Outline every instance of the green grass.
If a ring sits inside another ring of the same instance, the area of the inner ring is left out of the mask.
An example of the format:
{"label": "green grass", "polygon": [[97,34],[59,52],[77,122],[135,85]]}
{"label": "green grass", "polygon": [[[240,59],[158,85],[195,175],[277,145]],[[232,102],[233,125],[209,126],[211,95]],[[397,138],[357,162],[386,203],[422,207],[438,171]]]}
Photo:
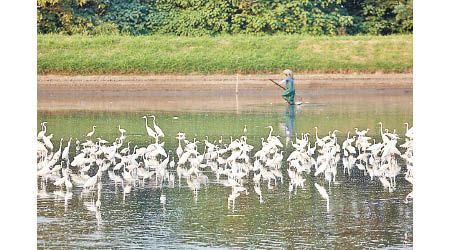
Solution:
{"label": "green grass", "polygon": [[318,37],[295,35],[258,36],[240,35],[225,35],[213,37],[182,37],[162,35],[146,36],[126,36],[122,35],[100,36],[87,36],[77,35],[69,36],[53,35],[37,35],[37,66],[39,74],[144,74],[182,74],[197,73],[202,74],[221,73],[226,74],[239,72],[244,73],[278,73],[286,68],[299,72],[330,73],[363,72],[411,72],[413,65],[413,35],[374,36],[335,36],[331,37],[323,36]]}

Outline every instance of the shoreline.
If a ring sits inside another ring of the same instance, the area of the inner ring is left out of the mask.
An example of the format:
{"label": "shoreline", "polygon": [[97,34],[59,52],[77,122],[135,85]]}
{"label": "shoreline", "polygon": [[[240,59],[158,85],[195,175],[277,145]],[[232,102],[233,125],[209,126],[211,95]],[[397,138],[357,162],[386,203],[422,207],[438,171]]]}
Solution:
{"label": "shoreline", "polygon": [[[283,107],[284,102],[280,96],[283,90],[267,79],[282,80],[280,74],[274,75],[239,75],[239,83],[236,90],[237,75],[227,75],[143,76],[38,76],[37,87],[37,110],[46,112],[87,111],[146,111],[150,110],[171,111],[225,111],[233,110],[237,112],[253,109],[262,110]],[[412,101],[413,85],[413,74],[334,74],[330,75],[322,74],[314,75],[295,75],[296,101],[307,103],[351,103],[356,100],[369,103],[377,103],[393,98],[408,102]]]}
{"label": "shoreline", "polygon": [[[88,76],[38,75],[37,80],[37,85],[38,97],[41,92],[56,91],[77,91],[81,90],[102,91],[186,91],[189,87],[189,91],[196,90],[212,91],[223,90],[232,90],[237,88],[238,90],[278,90],[279,88],[267,79],[273,79],[277,81],[282,80],[282,76],[278,74],[236,75],[163,75],[141,76],[125,76],[103,75]],[[296,90],[385,90],[394,89],[413,90],[413,73],[400,73],[391,74],[377,73],[375,74],[300,74],[294,76]]]}

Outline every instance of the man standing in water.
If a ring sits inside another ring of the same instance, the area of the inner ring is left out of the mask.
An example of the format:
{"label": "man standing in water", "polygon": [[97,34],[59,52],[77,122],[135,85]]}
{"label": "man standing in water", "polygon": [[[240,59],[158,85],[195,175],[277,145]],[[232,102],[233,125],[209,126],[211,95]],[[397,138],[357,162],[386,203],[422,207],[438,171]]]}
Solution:
{"label": "man standing in water", "polygon": [[286,89],[282,94],[283,99],[285,99],[290,105],[294,105],[295,104],[294,100],[295,96],[295,91],[294,84],[293,73],[291,70],[287,69],[283,71],[283,73],[286,78],[278,83],[281,84],[286,83]]}

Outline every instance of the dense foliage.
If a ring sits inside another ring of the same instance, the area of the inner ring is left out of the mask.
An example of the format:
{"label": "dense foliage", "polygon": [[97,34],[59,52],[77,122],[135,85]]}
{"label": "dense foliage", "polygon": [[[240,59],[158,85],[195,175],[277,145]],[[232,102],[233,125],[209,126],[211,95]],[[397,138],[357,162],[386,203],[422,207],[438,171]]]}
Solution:
{"label": "dense foliage", "polygon": [[49,33],[72,34],[80,33],[89,34],[111,34],[124,33],[133,35],[152,34],[170,34],[190,36],[225,34],[262,34],[287,33],[322,35],[362,34],[379,34],[410,33],[413,29],[413,0],[38,0],[37,17],[37,27],[39,33]]}

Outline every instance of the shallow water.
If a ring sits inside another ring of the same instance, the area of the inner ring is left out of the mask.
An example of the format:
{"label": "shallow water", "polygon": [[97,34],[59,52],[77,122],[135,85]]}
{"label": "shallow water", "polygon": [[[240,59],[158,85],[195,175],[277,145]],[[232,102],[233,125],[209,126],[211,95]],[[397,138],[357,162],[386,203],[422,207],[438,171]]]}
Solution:
{"label": "shallow water", "polygon": [[[71,195],[65,192],[59,193],[50,180],[44,188],[42,181],[38,181],[37,214],[38,248],[128,249],[133,248],[193,249],[228,248],[273,249],[282,248],[347,249],[351,248],[386,249],[413,248],[413,202],[405,204],[404,199],[412,190],[411,184],[404,179],[403,174],[398,175],[396,188],[392,193],[385,190],[379,181],[372,180],[361,171],[354,169],[350,175],[343,173],[341,161],[338,165],[337,184],[328,185],[321,177],[308,174],[304,189],[290,194],[288,190],[288,179],[285,162],[282,167],[285,181],[269,190],[267,185],[260,184],[264,203],[260,202],[251,182],[247,183],[248,195],[242,194],[236,199],[234,207],[228,205],[227,199],[232,189],[217,182],[214,175],[207,167],[205,173],[210,178],[206,184],[202,184],[196,196],[183,179],[180,186],[177,178],[174,186],[167,184],[158,187],[154,181],[135,186],[124,198],[122,185],[112,182],[106,172],[102,177],[101,209],[96,212],[90,211],[90,207],[97,198],[97,192],[82,193],[82,188],[74,188]],[[98,126],[94,138],[100,137],[111,142],[120,135],[117,128],[119,124],[128,131],[124,146],[130,141],[132,145],[147,146],[149,141],[142,115],[155,114],[157,123],[166,135],[164,139],[166,151],[176,149],[178,142],[175,138],[177,132],[184,131],[188,140],[192,141],[194,137],[201,141],[208,135],[210,141],[219,140],[221,135],[227,141],[243,134],[242,130],[246,124],[248,131],[248,143],[255,146],[254,153],[261,147],[261,137],[267,137],[269,124],[275,128],[274,132],[285,142],[285,136],[310,132],[313,136],[317,125],[320,138],[335,128],[343,132],[337,135],[339,144],[345,139],[349,130],[355,136],[354,128],[370,129],[368,135],[380,142],[379,121],[391,132],[395,128],[400,137],[398,145],[404,142],[405,122],[412,123],[412,94],[380,95],[360,95],[342,94],[337,96],[313,96],[308,98],[309,105],[291,107],[278,103],[247,103],[241,106],[216,109],[208,109],[208,113],[177,109],[166,111],[156,111],[150,107],[148,111],[120,112],[103,111],[99,112],[62,111],[39,112],[37,125],[40,132],[40,122],[47,121],[48,134],[54,133],[52,141],[57,151],[60,138],[64,138],[63,148],[70,137],[84,138],[94,124]],[[314,186],[314,182],[326,187],[330,200],[329,212],[325,201]],[[162,192],[166,198],[166,204],[161,204],[160,199]],[[285,158],[293,150],[292,146],[286,148]],[[71,158],[74,154],[75,146],[72,142]],[[405,232],[409,241],[405,245]],[[399,161],[404,173],[404,163]],[[198,151],[203,152],[202,142]]]}

